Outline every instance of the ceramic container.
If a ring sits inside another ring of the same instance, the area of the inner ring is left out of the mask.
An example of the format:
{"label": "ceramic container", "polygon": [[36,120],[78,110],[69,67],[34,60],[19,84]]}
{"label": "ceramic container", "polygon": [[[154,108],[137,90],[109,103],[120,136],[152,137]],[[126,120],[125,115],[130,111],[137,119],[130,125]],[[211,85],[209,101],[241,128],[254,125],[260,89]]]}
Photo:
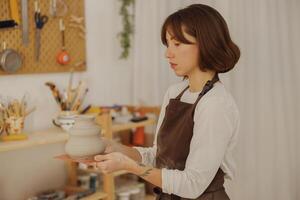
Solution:
{"label": "ceramic container", "polygon": [[58,116],[52,121],[54,125],[63,129],[63,130],[68,132],[73,126],[74,126],[75,122],[74,118],[78,115],[77,112],[67,111],[61,111]]}
{"label": "ceramic container", "polygon": [[76,115],[73,117],[74,123],[75,124],[68,129],[69,137],[69,138],[65,146],[65,151],[70,157],[75,158],[86,158],[91,157],[95,155],[103,153],[105,149],[105,144],[101,138],[100,135],[100,128],[95,122],[95,116],[91,115]]}
{"label": "ceramic container", "polygon": [[4,126],[8,135],[15,134],[21,134],[24,127],[24,117],[16,117],[12,116],[10,117],[5,120],[5,124]]}

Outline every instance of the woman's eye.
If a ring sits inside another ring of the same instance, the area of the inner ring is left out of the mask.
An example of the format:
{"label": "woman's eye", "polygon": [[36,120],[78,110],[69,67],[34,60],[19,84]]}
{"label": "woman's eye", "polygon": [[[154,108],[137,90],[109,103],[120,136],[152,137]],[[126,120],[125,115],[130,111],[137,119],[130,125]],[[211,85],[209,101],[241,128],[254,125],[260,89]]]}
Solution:
{"label": "woman's eye", "polygon": [[176,46],[178,46],[182,43],[177,42],[173,44]]}

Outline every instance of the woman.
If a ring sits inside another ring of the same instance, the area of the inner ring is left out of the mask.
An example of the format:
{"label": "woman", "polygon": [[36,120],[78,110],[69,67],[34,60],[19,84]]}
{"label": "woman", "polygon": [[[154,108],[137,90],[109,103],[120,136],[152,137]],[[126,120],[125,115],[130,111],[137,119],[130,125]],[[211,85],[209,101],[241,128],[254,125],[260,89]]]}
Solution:
{"label": "woman", "polygon": [[183,82],[170,86],[165,95],[158,123],[154,145],[150,148],[133,148],[110,142],[106,149],[107,154],[95,156],[96,166],[105,173],[121,170],[126,170],[139,176],[156,186],[155,191],[158,195],[158,199],[202,199],[225,200],[229,199],[223,186],[224,177],[232,178],[235,169],[231,154],[236,143],[239,121],[238,109],[231,95],[225,90],[224,85],[218,80],[218,73],[223,73],[232,69],[238,61],[240,54],[239,49],[231,40],[225,20],[216,10],[206,5],[195,4],[171,14],[164,22],[161,33],[162,42],[167,46],[165,55],[176,75],[184,78]]}

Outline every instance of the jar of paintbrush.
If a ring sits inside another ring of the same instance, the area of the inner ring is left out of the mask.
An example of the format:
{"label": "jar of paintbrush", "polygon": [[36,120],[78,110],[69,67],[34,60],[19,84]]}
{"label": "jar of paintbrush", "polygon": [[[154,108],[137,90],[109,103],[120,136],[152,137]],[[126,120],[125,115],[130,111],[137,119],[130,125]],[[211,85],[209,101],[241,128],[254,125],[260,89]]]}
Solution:
{"label": "jar of paintbrush", "polygon": [[24,125],[25,118],[36,109],[34,107],[30,109],[27,108],[27,103],[25,99],[25,96],[23,96],[22,100],[12,99],[14,100],[2,101],[0,99],[0,126],[1,140],[3,141],[18,140],[22,140],[27,139],[27,134],[23,133]]}
{"label": "jar of paintbrush", "polygon": [[75,87],[73,87],[73,71],[71,71],[69,81],[67,87],[62,89],[61,92],[58,88],[55,83],[51,82],[46,82],[45,85],[48,86],[59,108],[59,112],[56,118],[52,120],[53,124],[56,126],[63,128],[64,130],[68,129],[72,126],[74,125],[73,118],[75,115],[84,114],[83,111],[87,110],[86,109],[82,109],[82,106],[85,98],[89,90],[88,89],[84,81],[79,81],[78,85]]}

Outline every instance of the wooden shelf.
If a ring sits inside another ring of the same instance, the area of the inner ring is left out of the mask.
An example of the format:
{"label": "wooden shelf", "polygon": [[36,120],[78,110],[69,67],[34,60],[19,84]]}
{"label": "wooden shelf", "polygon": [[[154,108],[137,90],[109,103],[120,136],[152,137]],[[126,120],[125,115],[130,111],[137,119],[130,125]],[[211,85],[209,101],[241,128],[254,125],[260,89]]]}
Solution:
{"label": "wooden shelf", "polygon": [[99,192],[95,192],[95,193],[83,198],[80,199],[82,200],[97,200],[106,198],[108,195],[105,193],[101,191],[97,191]]}
{"label": "wooden shelf", "polygon": [[[89,200],[95,200],[102,199],[107,197],[107,194],[105,192],[101,191],[96,191],[96,192],[87,196],[83,198],[80,199]],[[87,191],[86,189],[76,186],[65,186],[64,189],[67,194],[67,195],[71,195],[79,192],[83,192]]]}
{"label": "wooden shelf", "polygon": [[135,128],[142,127],[149,125],[153,125],[156,124],[156,120],[151,118],[150,118],[146,120],[141,122],[133,122],[116,124],[113,123],[112,126],[112,131],[115,132],[121,131],[128,130]]}
{"label": "wooden shelf", "polygon": [[37,146],[48,144],[51,144],[63,142],[67,141],[68,137],[68,134],[62,131],[61,129],[55,128],[56,129],[52,129],[44,131],[39,131],[35,133],[28,134],[28,138],[27,140],[15,141],[9,141],[4,142],[0,141],[0,152],[5,152],[9,151],[22,149]]}
{"label": "wooden shelf", "polygon": [[146,195],[144,199],[145,200],[155,200],[156,197],[153,195]]}
{"label": "wooden shelf", "polygon": [[[69,136],[66,132],[59,128],[53,128],[48,130],[31,133],[28,134],[28,139],[21,141],[16,141],[4,142],[0,141],[0,153],[5,152],[27,148],[44,145],[58,143],[63,143],[67,141]],[[103,115],[104,121],[105,122],[99,123],[105,132],[104,137],[108,138],[112,138],[112,133],[115,132],[129,130],[134,128],[143,127],[150,125],[156,125],[156,119],[150,118],[147,120],[140,122],[133,122],[118,124],[112,124],[111,117],[108,113],[108,115]],[[103,188],[104,192],[100,191],[93,194],[82,199],[86,200],[96,200],[100,199],[113,200],[115,191],[114,182],[114,177],[122,175],[128,172],[123,170],[116,172],[111,175],[104,175],[104,183]],[[99,173],[99,171],[91,169],[88,169],[87,171]],[[76,179],[76,172],[75,175],[69,172],[70,177],[74,176]],[[146,199],[151,200],[155,198],[152,198],[147,196]]]}
{"label": "wooden shelf", "polygon": [[[53,129],[46,130],[28,134],[28,138],[27,140],[15,141],[4,142],[0,141],[0,152],[4,152],[21,149],[37,146],[49,144],[59,143],[62,142],[66,142],[68,138],[68,134],[61,129],[57,128],[53,128]],[[149,125],[153,125],[157,122],[156,121],[155,119],[149,119],[144,121],[135,123],[133,122],[126,123],[122,124],[113,124],[112,127],[112,131],[115,132],[127,130],[129,130],[133,128],[141,127]]]}

